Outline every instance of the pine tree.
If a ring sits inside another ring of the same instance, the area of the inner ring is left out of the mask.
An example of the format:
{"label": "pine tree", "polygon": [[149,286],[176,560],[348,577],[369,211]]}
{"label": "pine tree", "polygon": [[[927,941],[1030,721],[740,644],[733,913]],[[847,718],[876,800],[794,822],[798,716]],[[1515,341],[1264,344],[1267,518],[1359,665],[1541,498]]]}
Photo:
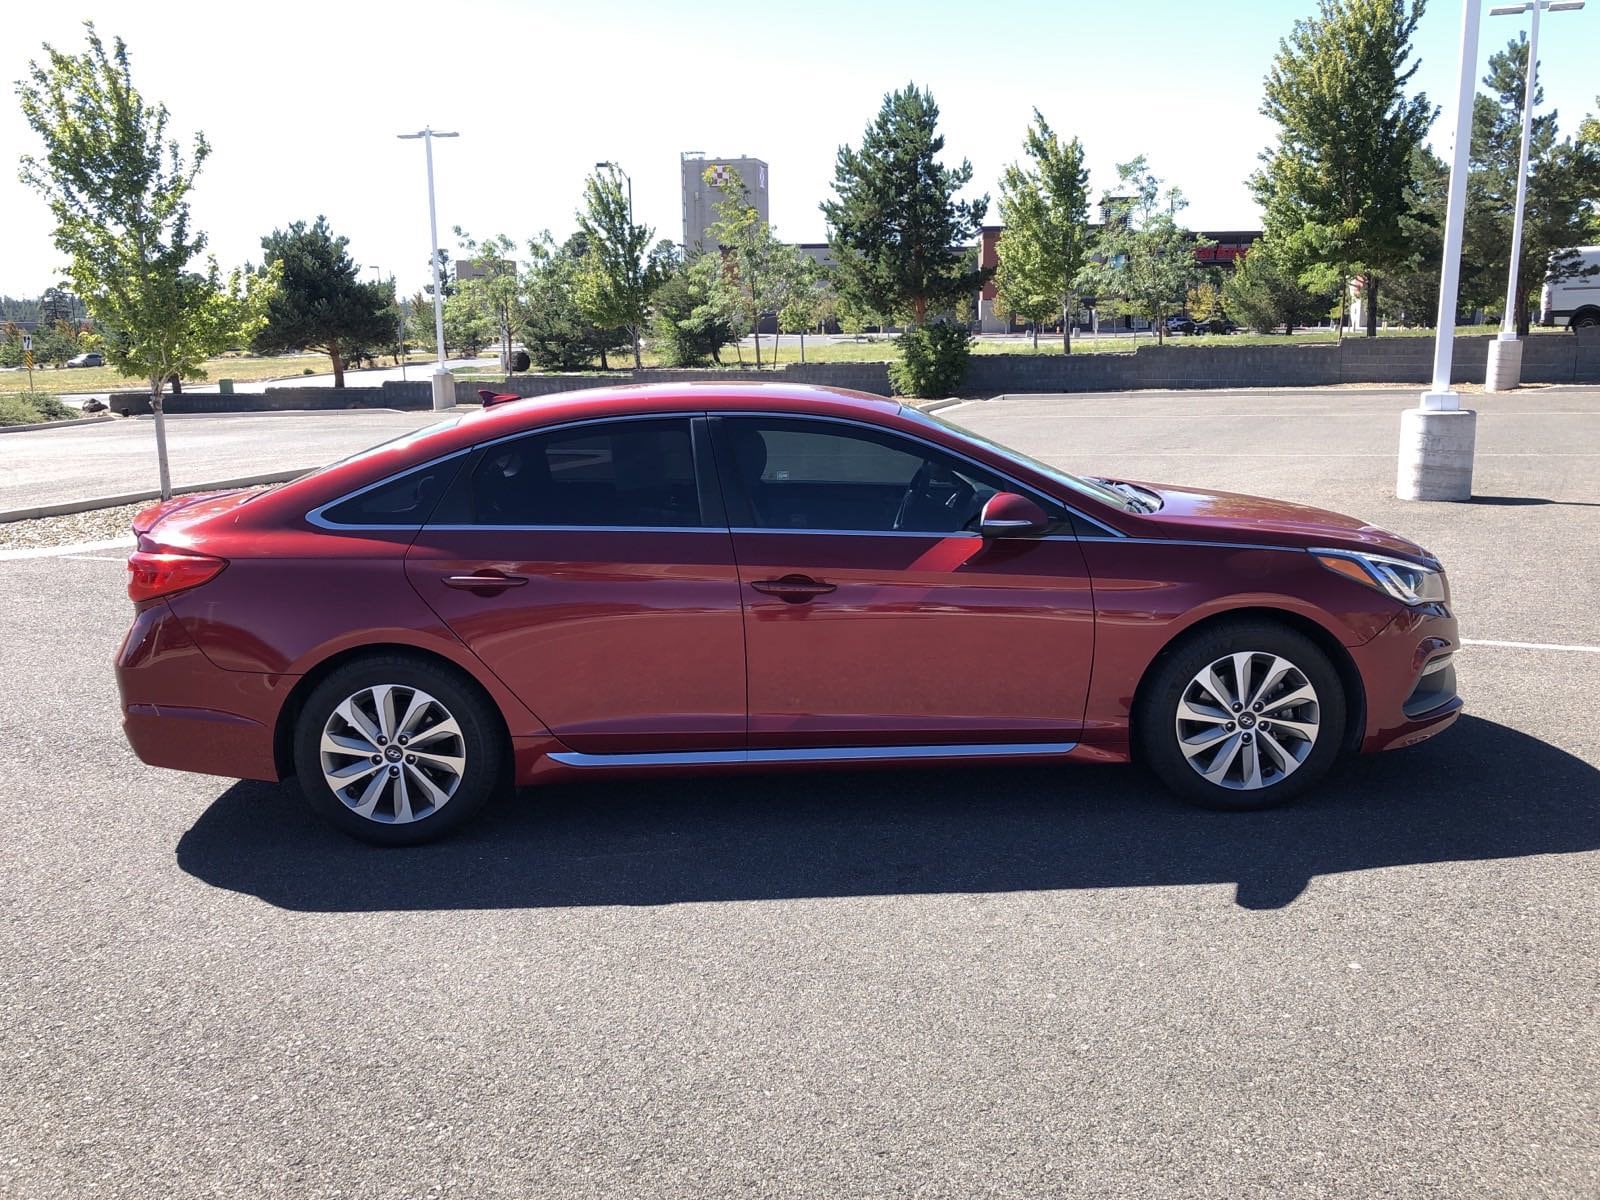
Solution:
{"label": "pine tree", "polygon": [[[1463,252],[1463,293],[1474,303],[1498,309],[1504,304],[1514,212],[1528,52],[1526,36],[1521,35],[1491,57],[1483,82],[1490,91],[1474,97],[1471,156]],[[1535,113],[1531,130],[1522,245],[1517,269],[1520,298],[1514,320],[1519,335],[1527,335],[1531,308],[1543,283],[1585,274],[1575,247],[1584,243],[1600,192],[1600,148],[1587,145],[1582,139],[1558,141],[1557,112]],[[1543,90],[1536,76],[1534,97],[1536,110],[1543,99]]]}
{"label": "pine tree", "polygon": [[969,269],[964,261],[964,246],[973,240],[988,208],[988,196],[960,202],[955,197],[971,181],[972,167],[966,159],[953,169],[937,162],[945,140],[937,131],[939,111],[930,92],[913,84],[885,96],[880,113],[865,130],[859,151],[844,145],[838,152],[834,189],[837,197],[822,204],[841,288],[852,303],[892,317],[909,313],[919,326],[930,312],[949,307],[982,284],[982,273]]}
{"label": "pine tree", "polygon": [[389,293],[383,284],[359,281],[357,267],[347,252],[348,238],[333,235],[323,215],[311,225],[301,220],[262,238],[266,269],[281,272],[280,286],[267,305],[267,322],[256,336],[254,346],[259,354],[315,348],[329,355],[337,388],[343,388],[346,363],[356,357],[356,353],[387,344],[392,335],[389,313]]}

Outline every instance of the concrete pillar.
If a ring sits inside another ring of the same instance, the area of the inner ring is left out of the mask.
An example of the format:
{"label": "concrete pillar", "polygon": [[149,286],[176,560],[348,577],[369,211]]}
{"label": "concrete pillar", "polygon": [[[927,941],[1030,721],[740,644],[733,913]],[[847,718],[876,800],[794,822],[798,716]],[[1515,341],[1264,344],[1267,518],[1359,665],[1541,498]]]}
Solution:
{"label": "concrete pillar", "polygon": [[455,407],[455,377],[446,370],[441,369],[432,374],[432,406],[435,411],[442,411]]}
{"label": "concrete pillar", "polygon": [[1402,411],[1399,463],[1396,488],[1398,497],[1405,500],[1462,501],[1471,499],[1476,416],[1473,410],[1416,408]]}
{"label": "concrete pillar", "polygon": [[1488,344],[1485,390],[1489,392],[1501,392],[1516,389],[1520,384],[1523,343],[1513,335],[1509,338],[1502,334]]}

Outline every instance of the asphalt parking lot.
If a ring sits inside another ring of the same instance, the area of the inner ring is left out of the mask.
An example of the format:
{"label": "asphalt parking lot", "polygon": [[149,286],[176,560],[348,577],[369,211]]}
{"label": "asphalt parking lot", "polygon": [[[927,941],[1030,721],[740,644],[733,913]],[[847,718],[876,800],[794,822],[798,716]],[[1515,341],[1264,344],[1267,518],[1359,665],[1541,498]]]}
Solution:
{"label": "asphalt parking lot", "polygon": [[1284,811],[1228,816],[1181,808],[1133,768],[892,772],[554,787],[509,798],[459,838],[409,851],[375,851],[322,828],[286,790],[144,768],[121,740],[110,660],[129,615],[116,551],[1,560],[0,767],[9,783],[0,932],[0,1196],[693,1197],[1592,1197],[1600,1188],[1600,507],[1600,388],[1478,398],[1478,503],[1404,504],[1391,498],[1398,413],[1414,392],[1018,398],[967,404],[941,414],[1072,469],[1273,494],[1357,513],[1422,541],[1445,559],[1467,639],[1458,672],[1469,715],[1424,746],[1350,763],[1316,795]]}

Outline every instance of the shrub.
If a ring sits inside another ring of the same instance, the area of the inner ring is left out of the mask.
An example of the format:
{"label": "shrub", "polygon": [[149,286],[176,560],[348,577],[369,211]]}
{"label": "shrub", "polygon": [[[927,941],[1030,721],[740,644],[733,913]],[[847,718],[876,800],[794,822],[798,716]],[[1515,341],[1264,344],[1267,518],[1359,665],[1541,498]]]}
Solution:
{"label": "shrub", "polygon": [[0,426],[35,424],[77,414],[53,397],[40,397],[37,405],[22,395],[2,395],[0,399]]}
{"label": "shrub", "polygon": [[947,323],[938,323],[911,329],[899,337],[900,359],[890,364],[888,370],[896,394],[916,398],[941,398],[957,393],[963,380],[971,350],[971,334],[965,326]]}

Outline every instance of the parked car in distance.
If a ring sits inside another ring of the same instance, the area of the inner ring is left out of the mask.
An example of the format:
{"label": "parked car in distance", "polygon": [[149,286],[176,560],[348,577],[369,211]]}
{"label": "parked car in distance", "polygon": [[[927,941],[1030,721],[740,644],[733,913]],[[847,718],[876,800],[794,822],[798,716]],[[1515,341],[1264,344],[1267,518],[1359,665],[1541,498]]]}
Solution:
{"label": "parked car in distance", "polygon": [[270,490],[181,497],[141,512],[128,577],[135,616],[115,659],[125,733],[145,763],[237,778],[297,781],[312,808],[345,832],[385,845],[423,841],[455,828],[507,783],[895,763],[1144,763],[1180,797],[1219,809],[1252,809],[1290,799],[1315,783],[1343,753],[1413,745],[1455,721],[1457,628],[1443,567],[1419,545],[1357,519],[1285,502],[1173,485],[1076,476],[884,397],[789,385],[706,383],[597,389],[506,403],[442,422]]}
{"label": "parked car in distance", "polygon": [[1196,329],[1195,321],[1186,316],[1178,315],[1167,317],[1164,323],[1167,336],[1188,335],[1193,334]]}
{"label": "parked car in distance", "polygon": [[1231,334],[1237,330],[1237,324],[1225,316],[1215,316],[1202,321],[1196,322],[1193,331],[1197,334]]}
{"label": "parked car in distance", "polygon": [[1541,292],[1541,323],[1548,326],[1565,326],[1573,330],[1600,325],[1600,246],[1577,247],[1577,259],[1562,265],[1564,275],[1560,280],[1545,283]]}
{"label": "parked car in distance", "polygon": [[68,368],[100,367],[104,365],[104,359],[102,354],[98,352],[87,352],[70,358],[64,365]]}

